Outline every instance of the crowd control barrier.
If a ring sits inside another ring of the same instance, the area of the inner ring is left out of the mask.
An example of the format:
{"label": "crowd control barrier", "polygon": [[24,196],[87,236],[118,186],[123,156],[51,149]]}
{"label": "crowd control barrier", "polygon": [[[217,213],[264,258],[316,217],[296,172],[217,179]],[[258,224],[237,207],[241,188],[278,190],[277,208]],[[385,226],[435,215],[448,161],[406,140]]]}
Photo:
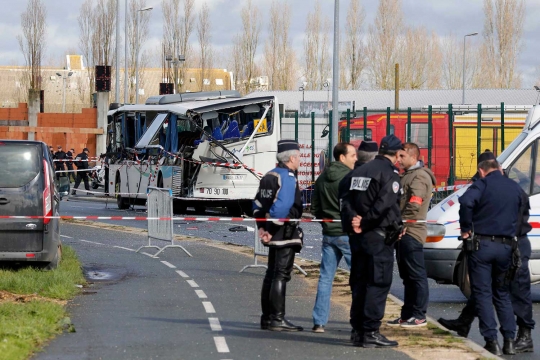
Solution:
{"label": "crowd control barrier", "polygon": [[[152,256],[156,257],[167,248],[181,248],[188,256],[193,257],[183,246],[174,243],[173,215],[173,205],[172,190],[154,187],[147,187],[147,206],[148,218],[147,222],[148,238],[148,245],[141,246],[137,251],[138,252],[144,248],[153,248],[158,249],[158,252]],[[169,242],[172,243],[162,247],[152,244],[152,239]]]}
{"label": "crowd control barrier", "polygon": [[[255,225],[254,238],[254,264],[247,265],[243,267],[240,271],[240,273],[249,268],[266,268],[267,270],[267,265],[259,264],[257,257],[260,256],[268,256],[269,252],[269,247],[263,245],[258,236],[257,228]],[[307,273],[298,265],[294,262],[294,267],[300,271],[303,275],[307,276]]]}

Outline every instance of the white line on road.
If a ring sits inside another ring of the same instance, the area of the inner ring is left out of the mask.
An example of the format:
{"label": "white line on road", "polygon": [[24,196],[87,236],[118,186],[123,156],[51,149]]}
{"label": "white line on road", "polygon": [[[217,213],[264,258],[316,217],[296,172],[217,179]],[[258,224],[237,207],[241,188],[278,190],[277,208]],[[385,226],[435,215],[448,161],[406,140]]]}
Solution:
{"label": "white line on road", "polygon": [[196,293],[199,298],[203,299],[207,298],[207,296],[204,292],[203,290],[195,290]]}
{"label": "white line on road", "polygon": [[218,318],[208,318],[210,325],[212,331],[222,331],[222,327],[221,326]]}
{"label": "white line on road", "polygon": [[184,272],[180,270],[175,271],[182,277],[185,278],[189,278],[189,276]]}
{"label": "white line on road", "polygon": [[225,337],[214,337],[215,344],[218,352],[221,353],[228,353],[230,352],[226,342]]}
{"label": "white line on road", "polygon": [[216,312],[211,302],[207,301],[203,301],[202,303],[205,309],[206,313],[214,313]]}
{"label": "white line on road", "polygon": [[85,240],[80,239],[79,241],[89,243],[100,245],[105,245],[105,244],[97,242],[96,242]]}
{"label": "white line on road", "polygon": [[61,237],[71,239],[73,239],[73,237],[62,235],[59,236]]}
{"label": "white line on road", "polygon": [[140,253],[148,256],[152,258],[154,258],[154,255],[144,252],[142,252]]}
{"label": "white line on road", "polygon": [[190,286],[196,288],[194,287],[199,287],[199,285],[193,280],[187,280],[187,281]]}
{"label": "white line on road", "polygon": [[122,249],[135,252],[137,250],[128,248],[124,247],[118,246],[114,246],[112,247]]}
{"label": "white line on road", "polygon": [[161,261],[162,263],[170,268],[174,268],[172,269],[176,268],[176,266],[166,261]]}

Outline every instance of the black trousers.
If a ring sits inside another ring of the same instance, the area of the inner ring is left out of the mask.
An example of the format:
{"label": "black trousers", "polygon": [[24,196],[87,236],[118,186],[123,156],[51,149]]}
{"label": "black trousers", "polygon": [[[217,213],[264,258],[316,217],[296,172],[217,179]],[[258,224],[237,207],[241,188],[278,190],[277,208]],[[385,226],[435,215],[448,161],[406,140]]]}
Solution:
{"label": "black trousers", "polygon": [[[531,254],[531,245],[527,236],[519,237],[518,245],[521,256],[522,265],[517,272],[516,277],[510,286],[510,293],[514,314],[516,315],[517,325],[521,327],[534,328],[535,322],[533,318],[533,314],[531,292],[531,286],[529,265],[529,261]],[[472,322],[476,314],[475,308],[476,302],[472,294],[467,303],[460,316],[465,320]]]}
{"label": "black trousers", "polygon": [[90,190],[89,182],[88,177],[88,172],[86,171],[78,171],[77,174],[76,180],[74,185],[74,189],[77,189],[81,182],[81,179],[84,183],[84,185],[86,190]]}
{"label": "black trousers", "polygon": [[291,278],[291,274],[294,264],[295,250],[292,248],[279,248],[269,247],[268,266],[263,283],[261,294],[261,302],[263,317],[269,319],[282,320],[285,315],[285,306],[286,284]]}
{"label": "black trousers", "polygon": [[392,276],[394,257],[394,248],[384,244],[384,237],[374,231],[350,237],[351,253],[351,271],[350,284],[353,297],[352,301],[350,322],[354,330],[358,332],[370,332],[379,330],[386,306],[386,301],[392,281]]}
{"label": "black trousers", "polygon": [[406,234],[396,244],[396,256],[399,273],[404,285],[404,304],[401,311],[401,318],[406,321],[412,317],[418,319],[425,319],[429,298],[429,289],[424,260],[423,244],[410,235]]}
{"label": "black trousers", "polygon": [[56,162],[55,164],[56,178],[58,181],[61,176],[66,176],[66,173],[60,173],[56,171],[63,171],[65,170],[63,162]]}
{"label": "black trousers", "polygon": [[73,167],[72,163],[68,162],[66,164],[67,168],[70,172],[67,173],[68,179],[73,179],[71,180],[76,181],[75,173],[71,171],[73,171]]}

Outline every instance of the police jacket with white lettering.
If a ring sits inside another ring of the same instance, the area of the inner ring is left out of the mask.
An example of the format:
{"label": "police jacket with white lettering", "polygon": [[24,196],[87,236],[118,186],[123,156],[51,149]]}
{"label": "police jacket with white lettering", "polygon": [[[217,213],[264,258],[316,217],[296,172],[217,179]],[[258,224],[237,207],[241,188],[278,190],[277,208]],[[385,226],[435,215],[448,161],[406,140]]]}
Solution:
{"label": "police jacket with white lettering", "polygon": [[381,155],[377,155],[374,160],[359,167],[353,170],[350,177],[349,192],[349,201],[350,207],[342,208],[341,217],[344,232],[353,233],[351,222],[356,215],[360,215],[362,218],[360,225],[363,233],[378,229],[384,231],[388,226],[394,222],[401,223],[401,216],[399,204],[401,189],[399,173],[398,169],[393,165],[389,159]]}
{"label": "police jacket with white lettering", "polygon": [[513,237],[517,235],[518,215],[521,210],[522,202],[522,190],[516,182],[507,178],[498,171],[492,171],[484,178],[475,181],[459,199],[460,207],[459,213],[461,232],[467,232],[473,230],[477,234],[490,236]]}
{"label": "police jacket with white lettering", "polygon": [[[298,219],[302,216],[303,205],[297,179],[294,172],[281,162],[277,167],[267,173],[261,180],[253,205],[253,216],[260,219],[262,218],[283,219],[287,218]],[[284,234],[285,222],[277,220],[273,221],[257,221],[257,227],[262,228],[269,232],[272,236],[271,242],[264,245],[278,247],[294,247],[298,253],[302,246],[303,235],[299,227],[295,230],[293,236],[285,238]]]}

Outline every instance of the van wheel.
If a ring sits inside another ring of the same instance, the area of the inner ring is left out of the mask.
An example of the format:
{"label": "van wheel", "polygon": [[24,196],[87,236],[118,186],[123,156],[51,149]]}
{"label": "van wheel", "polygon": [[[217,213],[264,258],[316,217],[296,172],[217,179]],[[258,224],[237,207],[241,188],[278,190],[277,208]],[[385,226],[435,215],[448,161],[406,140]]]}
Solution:
{"label": "van wheel", "polygon": [[43,270],[52,270],[56,269],[59,265],[62,258],[62,247],[60,244],[57,248],[57,251],[53,260],[47,264],[43,267]]}
{"label": "van wheel", "polygon": [[121,195],[120,194],[121,185],[121,181],[119,176],[118,175],[115,184],[115,196],[117,201],[117,205],[119,209],[123,209],[124,210],[129,208],[129,203],[123,199]]}
{"label": "van wheel", "polygon": [[471,295],[471,290],[470,281],[468,273],[468,268],[466,260],[460,256],[459,263],[456,267],[456,283],[465,297],[468,299]]}

